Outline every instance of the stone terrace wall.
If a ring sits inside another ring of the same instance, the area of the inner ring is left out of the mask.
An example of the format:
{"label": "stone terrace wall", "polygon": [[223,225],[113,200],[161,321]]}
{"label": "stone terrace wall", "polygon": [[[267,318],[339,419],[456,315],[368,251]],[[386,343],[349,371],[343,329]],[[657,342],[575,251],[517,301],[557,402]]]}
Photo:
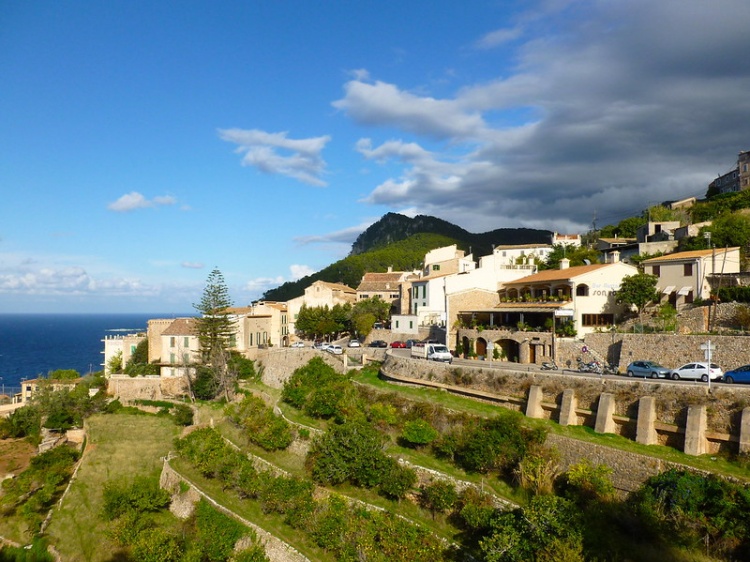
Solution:
{"label": "stone terrace wall", "polygon": [[112,375],[108,381],[107,393],[122,401],[141,400],[159,400],[180,397],[187,394],[187,388],[185,380],[181,377],[169,378],[162,378],[158,376],[145,376],[131,377],[127,375]]}
{"label": "stone terrace wall", "polygon": [[635,360],[652,360],[672,369],[692,361],[705,361],[704,353],[699,347],[709,339],[715,348],[712,354],[712,362],[719,364],[726,371],[750,363],[750,336],[739,336],[648,334],[595,333],[585,336],[584,343],[605,358],[619,362],[620,369],[624,370],[628,363]]}
{"label": "stone terrace wall", "polygon": [[[480,361],[462,366],[404,358],[388,355],[382,367],[384,374],[418,379],[471,389],[511,398],[506,405],[522,412],[531,386],[542,388],[542,402],[548,405],[555,405],[558,410],[545,407],[545,417],[556,421],[565,390],[574,391],[581,424],[593,427],[601,395],[605,393],[613,395],[615,403],[614,415],[637,420],[639,400],[645,396],[654,396],[656,403],[657,422],[684,428],[688,407],[703,404],[707,406],[707,431],[738,435],[742,410],[750,404],[750,388],[738,385],[711,384],[710,392],[707,384],[691,384],[647,381],[616,376],[586,377],[567,371],[526,371],[522,365],[517,369],[505,362],[502,368],[491,368],[489,363]],[[633,428],[628,423],[618,423],[618,432],[628,437]]]}
{"label": "stone terrace wall", "polygon": [[[260,351],[257,358],[256,369],[261,369],[263,383],[274,388],[281,388],[286,380],[291,376],[296,369],[306,364],[314,357],[320,357],[340,373],[344,373],[356,365],[362,365],[363,356],[366,360],[384,361],[386,349],[362,347],[364,348],[346,348],[343,355],[333,355],[324,351],[307,348],[274,348]],[[351,358],[351,363],[345,364],[344,359],[345,355]]]}

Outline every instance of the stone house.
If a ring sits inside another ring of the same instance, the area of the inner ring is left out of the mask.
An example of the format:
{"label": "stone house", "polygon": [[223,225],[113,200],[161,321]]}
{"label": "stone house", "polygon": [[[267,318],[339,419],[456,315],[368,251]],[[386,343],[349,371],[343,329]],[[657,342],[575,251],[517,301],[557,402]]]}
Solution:
{"label": "stone house", "polygon": [[332,308],[335,304],[354,304],[357,299],[357,291],[349,286],[338,283],[331,283],[323,281],[316,281],[306,288],[303,295],[287,301],[287,319],[288,333],[292,336],[296,335],[295,324],[302,306],[313,307],[322,307],[327,306]]}
{"label": "stone house", "polygon": [[382,301],[391,303],[392,309],[396,312],[400,312],[401,288],[402,284],[410,274],[407,272],[393,272],[391,266],[386,273],[365,273],[361,281],[356,290],[357,296],[357,301],[364,300],[378,296]]}
{"label": "stone house", "polygon": [[169,326],[160,333],[159,337],[160,341],[161,355],[157,358],[148,357],[150,361],[157,360],[160,364],[160,377],[182,377],[189,374],[191,367],[201,361],[200,352],[200,344],[198,338],[195,318],[179,318],[172,321]]}
{"label": "stone house", "polygon": [[710,295],[710,285],[708,277],[717,274],[731,274],[740,272],[740,247],[701,250],[673,253],[643,261],[644,272],[658,277],[657,288],[662,296],[663,300],[670,303],[676,308],[692,303],[696,299],[708,299]]}

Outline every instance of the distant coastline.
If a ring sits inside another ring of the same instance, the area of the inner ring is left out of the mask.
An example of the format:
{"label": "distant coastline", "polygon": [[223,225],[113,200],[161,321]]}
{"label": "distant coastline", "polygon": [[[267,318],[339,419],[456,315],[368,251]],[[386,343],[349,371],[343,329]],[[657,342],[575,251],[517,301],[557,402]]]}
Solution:
{"label": "distant coastline", "polygon": [[74,369],[83,375],[102,370],[103,340],[105,336],[122,335],[146,330],[148,319],[194,316],[194,312],[182,313],[0,313],[0,385],[4,386],[6,391],[20,387],[21,381],[44,376],[50,371],[60,369]]}

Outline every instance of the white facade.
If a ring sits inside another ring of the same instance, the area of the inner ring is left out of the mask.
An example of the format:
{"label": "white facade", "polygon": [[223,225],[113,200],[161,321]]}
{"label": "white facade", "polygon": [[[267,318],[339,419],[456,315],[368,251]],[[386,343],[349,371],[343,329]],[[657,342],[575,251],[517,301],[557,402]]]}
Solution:
{"label": "white facade", "polygon": [[[506,284],[501,294],[501,303],[497,310],[523,312],[524,308],[533,309],[537,308],[535,302],[548,302],[553,299],[560,303],[559,308],[567,311],[574,321],[577,333],[581,335],[611,326],[614,322],[616,316],[624,311],[624,307],[616,302],[615,294],[625,276],[638,274],[637,268],[621,262],[607,264],[596,264],[585,266],[567,267],[557,270],[547,270]],[[502,304],[505,299],[509,304]]]}
{"label": "white facade", "polygon": [[146,335],[142,334],[130,334],[128,335],[106,336],[103,340],[104,346],[102,366],[106,377],[111,375],[109,366],[112,359],[120,353],[123,369],[132,357],[139,343],[147,339]]}

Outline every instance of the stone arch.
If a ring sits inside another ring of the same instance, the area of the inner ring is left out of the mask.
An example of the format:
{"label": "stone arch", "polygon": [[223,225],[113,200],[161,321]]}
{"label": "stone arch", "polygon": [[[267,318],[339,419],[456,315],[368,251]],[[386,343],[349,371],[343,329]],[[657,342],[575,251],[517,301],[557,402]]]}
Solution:
{"label": "stone arch", "polygon": [[519,362],[520,354],[520,344],[516,341],[512,339],[499,339],[494,342],[494,344],[500,351],[502,356],[506,361]]}
{"label": "stone arch", "polygon": [[487,340],[482,337],[478,337],[475,343],[475,349],[477,356],[482,357],[487,355]]}
{"label": "stone arch", "polygon": [[576,296],[589,296],[589,286],[583,283],[576,285]]}

